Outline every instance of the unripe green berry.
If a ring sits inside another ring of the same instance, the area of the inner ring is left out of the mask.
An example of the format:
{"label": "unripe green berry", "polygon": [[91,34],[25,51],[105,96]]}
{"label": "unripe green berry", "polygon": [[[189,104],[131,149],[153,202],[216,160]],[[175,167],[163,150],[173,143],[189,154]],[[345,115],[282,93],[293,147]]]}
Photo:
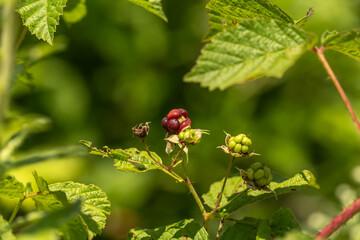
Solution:
{"label": "unripe green berry", "polygon": [[195,130],[194,129],[190,129],[190,133],[193,137],[195,134]]}
{"label": "unripe green berry", "polygon": [[199,136],[195,134],[193,137],[194,142],[196,142],[199,138]]}
{"label": "unripe green berry", "polygon": [[241,152],[242,146],[241,144],[236,144],[233,151],[236,153],[237,153]]}
{"label": "unripe green berry", "polygon": [[254,172],[255,171],[262,167],[262,164],[260,162],[256,162],[250,166],[253,170],[254,168]]}
{"label": "unripe green berry", "polygon": [[257,169],[259,170],[255,171],[254,176],[255,179],[257,180],[261,178],[263,178],[265,173],[263,169]]}
{"label": "unripe green berry", "polygon": [[228,145],[231,150],[233,150],[236,145],[236,142],[234,141],[229,141],[229,144]]}
{"label": "unripe green berry", "polygon": [[262,187],[268,184],[266,179],[264,178],[260,178],[262,179],[255,180],[255,182],[258,187]]}
{"label": "unripe green berry", "polygon": [[249,147],[245,145],[242,145],[242,147],[241,152],[244,153],[248,153]]}
{"label": "unripe green berry", "polygon": [[242,140],[242,144],[249,146],[253,143],[252,142],[251,139],[250,139],[245,136]]}
{"label": "unripe green berry", "polygon": [[251,168],[249,168],[246,173],[247,173],[247,175],[248,179],[253,180],[254,180],[254,170]]}
{"label": "unripe green berry", "polygon": [[230,140],[229,138],[228,142],[235,141],[235,137],[230,137]]}
{"label": "unripe green berry", "polygon": [[269,167],[268,166],[264,166],[263,170],[264,168],[264,177],[267,178],[270,176],[271,176],[271,171]]}
{"label": "unripe green berry", "polygon": [[241,134],[237,135],[234,139],[236,143],[241,144],[242,140],[243,140],[244,134]]}
{"label": "unripe green berry", "polygon": [[266,179],[268,185],[271,181],[272,181],[273,177],[272,175],[268,175],[270,176]]}
{"label": "unripe green berry", "polygon": [[184,139],[187,139],[191,137],[190,134],[190,132],[186,130],[184,133]]}
{"label": "unripe green berry", "polygon": [[178,136],[180,140],[183,140],[185,137],[185,133],[184,132],[180,132]]}

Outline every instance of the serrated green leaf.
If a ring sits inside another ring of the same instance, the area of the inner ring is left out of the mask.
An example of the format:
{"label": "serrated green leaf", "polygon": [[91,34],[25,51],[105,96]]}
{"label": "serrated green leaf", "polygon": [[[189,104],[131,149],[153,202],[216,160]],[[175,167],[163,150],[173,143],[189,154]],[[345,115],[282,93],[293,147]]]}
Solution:
{"label": "serrated green leaf", "polygon": [[0,179],[0,197],[19,200],[24,198],[25,188],[23,184],[14,178],[14,177],[7,174],[4,174]]}
{"label": "serrated green leaf", "polygon": [[142,7],[148,11],[158,16],[167,22],[168,21],[166,16],[163,11],[162,6],[161,0],[127,0],[137,5]]}
{"label": "serrated green leaf", "polygon": [[211,42],[204,47],[195,67],[185,77],[185,82],[193,82],[200,83],[202,87],[207,87],[211,90],[218,88],[222,90],[232,85],[266,76],[281,77],[287,69],[291,67],[300,56],[308,49],[312,48],[316,41],[313,35],[306,32],[305,31],[290,24],[286,24],[275,20],[259,19],[249,20],[238,22],[236,27],[229,28],[218,34],[213,38]]}
{"label": "serrated green leaf", "polygon": [[327,31],[323,33],[321,40],[322,46],[326,47],[325,48],[325,49],[329,49],[340,52],[353,58],[358,61],[360,61],[360,29],[352,29],[347,31],[341,32],[340,33],[336,31]]}
{"label": "serrated green leaf", "polygon": [[133,229],[128,233],[127,240],[142,240],[140,239],[147,240],[151,239],[166,240],[177,240],[175,239],[182,240],[186,239],[189,240],[208,240],[209,237],[205,229],[198,223],[191,219],[186,219],[176,223],[158,228],[154,229]]}
{"label": "serrated green leaf", "polygon": [[19,6],[18,11],[22,17],[23,23],[28,28],[31,33],[36,35],[38,39],[42,39],[46,41],[52,45],[56,28],[59,23],[59,18],[63,13],[63,9],[66,5],[67,0],[21,0]]}
{"label": "serrated green leaf", "polygon": [[[136,148],[122,149],[111,149],[107,147],[100,149],[93,147],[91,142],[83,140],[81,140],[80,143],[85,146],[86,146],[90,154],[96,155],[113,159],[114,161],[114,166],[119,170],[135,172],[143,172],[151,170],[162,169],[149,155],[146,151],[140,151]],[[151,152],[151,154],[158,162],[162,163],[161,159],[155,152]]]}
{"label": "serrated green leaf", "polygon": [[247,217],[242,220],[242,223],[237,223],[231,226],[221,235],[219,240],[231,240],[235,239],[248,240],[252,240],[256,239],[258,226],[261,220]]}
{"label": "serrated green leaf", "polygon": [[66,22],[70,24],[72,24],[80,21],[86,16],[87,12],[86,4],[86,0],[71,0],[73,1],[69,1],[68,6],[65,8],[63,17]]}
{"label": "serrated green leaf", "polygon": [[[229,214],[238,209],[242,207],[260,200],[275,197],[274,191],[278,195],[280,195],[297,191],[313,189],[319,189],[315,178],[311,172],[307,170],[302,171],[291,178],[286,180],[280,181],[275,179],[270,183],[269,188],[271,190],[256,190],[250,189],[245,191],[247,188],[245,183],[241,176],[232,177],[228,179],[220,205],[220,211],[225,214]],[[217,196],[221,189],[223,181],[219,181],[214,183],[210,187],[210,191],[202,196],[204,200],[206,205],[213,209],[216,206]]]}
{"label": "serrated green leaf", "polygon": [[294,23],[294,20],[285,12],[282,9],[266,0],[212,0],[206,5],[209,10],[208,14],[210,15],[210,30],[206,35],[204,39],[209,40],[216,34],[221,31],[225,28],[231,27],[235,25],[239,22],[245,19],[263,18],[268,19],[275,19],[287,23]]}
{"label": "serrated green leaf", "polygon": [[12,230],[9,224],[6,220],[4,220],[2,215],[0,215],[0,239],[3,240],[16,240],[15,236],[13,235]]}
{"label": "serrated green leaf", "polygon": [[110,202],[107,198],[106,194],[98,187],[94,185],[85,185],[80,183],[70,182],[65,182],[61,183],[57,183],[49,185],[50,191],[60,191],[65,193],[69,201],[74,201],[80,199],[82,202],[81,216],[87,226],[90,239],[91,238],[98,234],[100,234],[106,223],[106,214],[110,214],[111,208]]}
{"label": "serrated green leaf", "polygon": [[271,224],[270,226],[272,230],[273,234],[273,236],[284,236],[285,233],[290,231],[293,230],[300,230],[300,228],[299,224],[291,210],[287,208],[280,208],[274,215],[271,220]]}

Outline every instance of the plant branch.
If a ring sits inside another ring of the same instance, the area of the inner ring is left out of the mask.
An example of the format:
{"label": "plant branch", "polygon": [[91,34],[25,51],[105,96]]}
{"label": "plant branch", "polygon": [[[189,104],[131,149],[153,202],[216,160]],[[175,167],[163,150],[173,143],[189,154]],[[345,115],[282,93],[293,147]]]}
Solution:
{"label": "plant branch", "polygon": [[201,211],[204,218],[207,214],[206,210],[205,209],[201,200],[192,184],[192,183],[189,178],[187,172],[186,165],[185,167],[185,163],[183,160],[182,164],[184,172],[186,179],[185,183],[188,188],[190,192],[193,196],[198,206]]}
{"label": "plant branch", "polygon": [[218,240],[220,237],[221,232],[223,228],[223,226],[225,219],[223,218],[221,218],[220,221],[216,237],[216,240]]}
{"label": "plant branch", "polygon": [[216,208],[215,206],[215,209],[218,209],[220,205],[222,198],[223,193],[225,188],[226,183],[232,167],[235,157],[232,157],[229,163],[227,171],[225,176],[224,179],[223,183],[222,188],[218,196]]}
{"label": "plant branch", "polygon": [[22,32],[21,32],[19,37],[16,43],[15,49],[18,50],[26,35],[28,31],[27,27],[25,26],[24,25]]}
{"label": "plant branch", "polygon": [[314,49],[315,52],[319,58],[324,67],[334,84],[336,88],[347,108],[355,124],[359,131],[360,133],[360,123],[352,107],[350,102],[347,97],[347,96],[342,87],[336,76],[328,63],[323,53],[323,52],[325,48],[321,47],[319,48],[315,46]]}
{"label": "plant branch", "polygon": [[22,204],[25,199],[25,197],[21,199],[20,199],[16,206],[15,207],[10,217],[8,222],[10,223],[8,224],[12,223],[12,222],[15,218]]}
{"label": "plant branch", "polygon": [[332,235],[335,231],[343,225],[357,213],[360,212],[360,198],[344,210],[337,216],[325,227],[318,233],[315,237],[316,240],[327,238]]}
{"label": "plant branch", "polygon": [[169,172],[172,168],[176,163],[178,158],[182,152],[184,148],[185,147],[181,147],[177,153],[175,157],[172,162],[168,168]]}

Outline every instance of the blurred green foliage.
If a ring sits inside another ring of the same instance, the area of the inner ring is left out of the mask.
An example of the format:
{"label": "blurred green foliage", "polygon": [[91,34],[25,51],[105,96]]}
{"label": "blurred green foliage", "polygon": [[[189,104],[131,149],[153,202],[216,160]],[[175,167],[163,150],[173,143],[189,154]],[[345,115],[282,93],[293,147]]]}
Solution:
{"label": "blurred green foliage", "polygon": [[[305,228],[307,219],[313,211],[323,211],[333,216],[341,210],[340,202],[335,196],[335,189],[341,183],[346,183],[359,191],[359,184],[351,177],[351,170],[359,165],[360,137],[345,107],[315,54],[308,52],[280,79],[268,78],[233,87],[226,90],[210,92],[196,84],[186,84],[181,80],[194,64],[203,44],[201,40],[208,28],[205,1],[164,1],[164,11],[168,18],[168,23],[141,8],[126,1],[87,1],[87,16],[80,22],[69,26],[61,22],[55,35],[55,54],[47,56],[49,48],[28,33],[19,51],[19,56],[24,56],[34,61],[28,69],[33,76],[33,89],[17,81],[12,91],[12,111],[23,114],[35,113],[47,116],[52,120],[52,127],[50,131],[34,135],[26,141],[21,150],[37,149],[41,150],[53,146],[76,145],[79,139],[91,139],[98,146],[105,145],[115,148],[141,147],[140,141],[132,137],[131,128],[141,122],[152,121],[151,128],[147,141],[151,149],[166,159],[164,134],[160,124],[161,118],[172,108],[181,107],[187,109],[194,128],[208,129],[212,135],[204,136],[200,144],[190,148],[190,160],[189,173],[200,195],[207,192],[211,183],[219,180],[224,176],[229,159],[217,146],[222,145],[225,137],[224,130],[231,134],[246,133],[252,138],[254,150],[262,156],[234,162],[237,167],[245,168],[253,161],[260,161],[270,166],[272,170],[289,177],[305,168],[311,170],[315,175],[321,188],[318,193],[280,197],[278,201],[274,200],[258,203],[241,212],[237,216],[269,217],[281,206],[290,207]],[[54,161],[29,166],[14,172],[20,180],[28,178],[34,168],[50,182],[62,180],[71,180],[95,184],[106,192],[112,204],[112,213],[102,236],[95,239],[122,239],[126,237],[127,231],[135,226],[153,228],[179,221],[184,218],[200,217],[200,212],[184,186],[176,183],[161,172],[137,174],[119,172],[112,165],[112,161],[87,155],[81,159],[77,158],[64,161]],[[296,19],[301,18],[310,6],[316,11],[304,28],[319,35],[327,29],[340,31],[358,27],[360,22],[360,0],[326,0],[317,1],[273,0]],[[360,64],[352,59],[330,51],[325,54],[343,86],[358,115],[360,115]],[[12,206],[8,204],[0,206],[0,212],[9,214]],[[308,229],[312,235],[317,229]],[[235,169],[233,175],[239,174]]]}

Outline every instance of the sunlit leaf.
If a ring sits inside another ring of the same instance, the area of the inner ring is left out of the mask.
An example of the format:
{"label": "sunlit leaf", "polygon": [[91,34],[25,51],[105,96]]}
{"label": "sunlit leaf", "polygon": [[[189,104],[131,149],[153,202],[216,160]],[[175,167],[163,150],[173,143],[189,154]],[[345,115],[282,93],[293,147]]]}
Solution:
{"label": "sunlit leaf", "polygon": [[252,80],[267,76],[281,77],[287,69],[291,67],[300,56],[314,45],[316,40],[313,35],[308,33],[301,29],[289,24],[274,20],[262,19],[248,20],[237,23],[236,27],[229,28],[218,34],[213,38],[211,42],[204,47],[195,67],[185,77],[185,82],[193,82],[200,83],[202,87],[207,87],[211,90],[218,88],[222,90],[230,86]]}
{"label": "sunlit leaf", "polygon": [[90,238],[93,238],[95,235],[100,234],[106,223],[106,214],[110,214],[111,208],[110,202],[107,198],[106,194],[98,187],[94,185],[85,185],[80,183],[70,182],[63,182],[61,183],[56,183],[49,185],[50,191],[60,191],[65,193],[69,201],[81,200],[82,204],[81,212],[81,216],[87,225],[88,231]]}
{"label": "sunlit leaf", "polygon": [[287,23],[294,23],[294,20],[285,12],[282,9],[266,0],[211,0],[206,6],[209,10],[208,14],[210,15],[210,28],[209,32],[205,35],[205,40],[211,39],[216,33],[220,32],[225,28],[231,27],[237,25],[237,23],[245,19],[263,18],[270,19],[275,19]]}
{"label": "sunlit leaf", "polygon": [[248,240],[252,240],[256,239],[258,226],[261,221],[260,219],[256,219],[247,217],[242,220],[244,222],[240,223],[240,222],[235,224],[231,226],[221,235],[220,240],[231,240],[235,239]]}
{"label": "sunlit leaf", "polygon": [[282,236],[287,232],[291,231],[292,230],[300,230],[300,228],[299,224],[291,210],[287,208],[280,208],[274,215],[271,220],[271,224],[270,226],[272,230],[274,236]]}
{"label": "sunlit leaf", "polygon": [[[275,193],[278,195],[299,191],[319,188],[315,178],[311,172],[307,170],[304,170],[289,179],[281,180],[276,178],[270,183],[269,190],[264,190],[260,189],[258,190],[248,189],[244,181],[241,176],[232,177],[228,179],[220,205],[219,211],[225,214],[229,214],[242,207],[260,200],[275,197]],[[206,204],[213,209],[216,205],[217,197],[221,189],[223,181],[214,182],[210,187],[210,191],[202,196]]]}
{"label": "sunlit leaf", "polygon": [[163,20],[168,21],[166,16],[163,11],[162,6],[161,0],[127,0],[137,5],[142,7],[148,11],[158,16],[163,19]]}
{"label": "sunlit leaf", "polygon": [[50,44],[54,43],[53,42],[56,27],[59,23],[59,18],[63,13],[63,9],[66,5],[67,0],[21,0],[19,6],[18,11],[22,17],[23,23],[28,28],[31,33],[36,35],[38,39],[42,39],[46,41]]}
{"label": "sunlit leaf", "polygon": [[107,147],[100,149],[93,147],[91,142],[83,140],[81,140],[80,143],[87,147],[90,153],[90,154],[97,155],[104,157],[110,158],[114,160],[114,166],[119,170],[135,172],[144,172],[150,170],[160,169],[160,166],[155,162],[153,158],[155,158],[159,163],[163,163],[161,159],[155,152],[151,152],[151,156],[145,151],[140,151],[136,148],[122,149],[111,149]]}
{"label": "sunlit leaf", "polygon": [[7,174],[4,174],[0,179],[0,197],[2,197],[12,199],[16,199],[20,200],[20,199],[24,198],[25,188],[23,184],[14,178],[14,177]]}
{"label": "sunlit leaf", "polygon": [[140,239],[147,240],[151,239],[172,240],[185,240],[183,239],[190,240],[208,240],[209,237],[205,229],[198,223],[191,219],[183,220],[173,224],[166,226],[154,229],[133,229],[128,233],[127,240],[142,240]]}
{"label": "sunlit leaf", "polygon": [[322,46],[326,47],[324,48],[334,50],[349,56],[353,58],[358,61],[360,61],[360,29],[353,29],[346,31],[342,32],[332,31],[327,31],[323,33],[321,40]]}

